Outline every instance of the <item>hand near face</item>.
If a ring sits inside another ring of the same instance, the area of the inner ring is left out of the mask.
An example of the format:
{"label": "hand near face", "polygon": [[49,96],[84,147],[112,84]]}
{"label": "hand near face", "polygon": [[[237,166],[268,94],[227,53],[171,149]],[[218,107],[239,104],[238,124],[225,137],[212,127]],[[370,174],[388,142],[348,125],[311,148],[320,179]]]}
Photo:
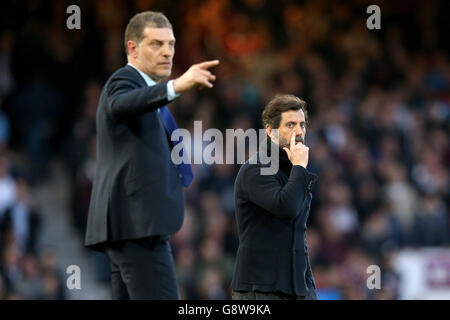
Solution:
{"label": "hand near face", "polygon": [[215,66],[219,65],[219,60],[210,60],[212,61],[207,61],[197,64],[192,65],[183,75],[178,78],[174,80],[174,89],[176,93],[181,93],[189,90],[196,86],[203,87],[212,88],[213,86],[212,82],[216,80],[216,76],[211,73],[208,69]]}
{"label": "hand near face", "polygon": [[295,132],[292,132],[290,144],[290,148],[284,147],[283,149],[287,154],[289,159],[293,165],[299,165],[305,168],[306,168],[309,158],[309,148],[306,146],[301,142],[296,143],[296,136]]}

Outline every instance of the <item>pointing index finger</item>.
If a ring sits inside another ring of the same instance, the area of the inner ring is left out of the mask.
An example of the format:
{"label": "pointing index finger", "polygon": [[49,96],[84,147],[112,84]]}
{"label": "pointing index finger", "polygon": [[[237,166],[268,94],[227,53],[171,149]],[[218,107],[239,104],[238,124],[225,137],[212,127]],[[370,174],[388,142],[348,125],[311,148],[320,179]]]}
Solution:
{"label": "pointing index finger", "polygon": [[203,69],[207,69],[218,65],[221,62],[218,60],[212,60],[210,61],[206,61],[199,64],[198,66]]}

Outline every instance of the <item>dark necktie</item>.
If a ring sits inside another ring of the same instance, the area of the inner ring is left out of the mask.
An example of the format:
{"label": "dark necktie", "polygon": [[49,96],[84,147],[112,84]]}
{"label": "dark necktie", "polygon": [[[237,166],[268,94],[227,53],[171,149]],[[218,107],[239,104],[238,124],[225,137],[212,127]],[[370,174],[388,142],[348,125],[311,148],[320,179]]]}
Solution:
{"label": "dark necktie", "polygon": [[[169,138],[172,136],[172,132],[178,128],[176,122],[166,105],[160,109],[160,115],[165,128]],[[193,179],[193,174],[192,170],[191,165],[183,162],[177,165],[176,164],[180,179],[183,186],[188,187]],[[181,138],[180,140],[176,141],[171,140],[174,146],[182,142]],[[184,150],[182,150],[180,155],[183,160],[183,154]]]}

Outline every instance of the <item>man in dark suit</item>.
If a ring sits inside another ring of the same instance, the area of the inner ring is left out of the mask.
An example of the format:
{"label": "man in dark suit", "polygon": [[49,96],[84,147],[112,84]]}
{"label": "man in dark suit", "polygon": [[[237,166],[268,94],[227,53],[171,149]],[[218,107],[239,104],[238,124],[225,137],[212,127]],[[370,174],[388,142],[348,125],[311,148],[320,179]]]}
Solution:
{"label": "man in dark suit", "polygon": [[[258,152],[240,167],[235,184],[235,198],[236,216],[239,238],[239,245],[234,273],[231,285],[233,299],[239,300],[270,299],[316,299],[314,278],[311,269],[306,242],[306,225],[312,197],[311,188],[318,177],[307,170],[309,148],[304,145],[307,119],[304,101],[292,95],[279,95],[267,104],[262,116],[268,137]],[[262,160],[262,155],[270,157],[271,161],[279,161],[276,174],[264,174],[262,168],[267,167]],[[275,150],[280,152],[270,152]]]}
{"label": "man in dark suit", "polygon": [[173,259],[169,243],[169,236],[178,231],[182,225],[184,213],[182,186],[188,186],[193,177],[190,165],[184,163],[176,165],[171,161],[171,147],[181,141],[171,141],[171,133],[178,127],[166,105],[182,93],[195,87],[212,87],[215,76],[207,69],[218,64],[217,60],[204,62],[190,67],[184,74],[175,80],[164,81],[171,73],[175,41],[171,24],[162,13],[148,11],[135,15],[128,24],[125,33],[125,46],[127,53],[128,65],[116,71],[107,81],[102,91],[98,106],[96,122],[97,128],[97,169],[91,197],[85,243],[86,247],[105,252],[109,258],[111,265],[112,299],[179,299]]}

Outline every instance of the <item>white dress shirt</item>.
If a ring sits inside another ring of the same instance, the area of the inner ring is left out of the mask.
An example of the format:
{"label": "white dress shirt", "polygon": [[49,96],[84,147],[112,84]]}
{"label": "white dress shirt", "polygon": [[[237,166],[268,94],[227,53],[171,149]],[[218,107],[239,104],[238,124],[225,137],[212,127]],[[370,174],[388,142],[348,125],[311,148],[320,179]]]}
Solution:
{"label": "white dress shirt", "polygon": [[[181,95],[176,93],[175,92],[173,84],[173,80],[169,80],[167,84],[167,98],[170,102]],[[134,68],[135,68],[143,78],[147,84],[148,86],[152,86],[156,84],[156,82],[152,79],[145,73],[140,70],[132,64],[130,63],[127,64]]]}

